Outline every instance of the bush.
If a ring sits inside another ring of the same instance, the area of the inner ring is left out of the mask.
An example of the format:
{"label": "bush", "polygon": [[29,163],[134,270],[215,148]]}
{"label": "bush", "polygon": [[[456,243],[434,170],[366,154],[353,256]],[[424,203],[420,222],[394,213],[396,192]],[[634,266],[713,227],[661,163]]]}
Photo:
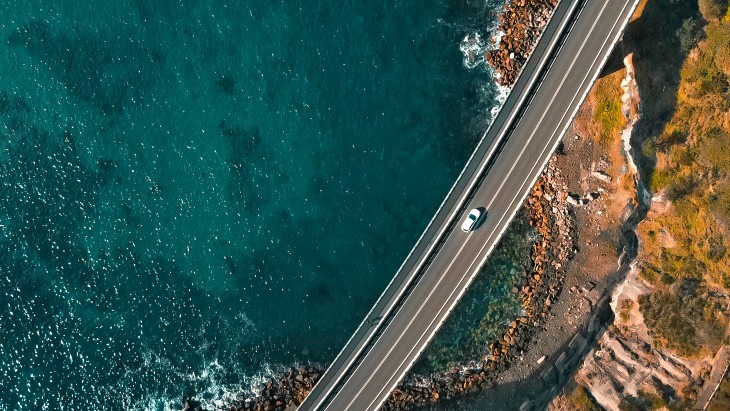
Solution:
{"label": "bush", "polygon": [[727,324],[716,315],[718,308],[718,298],[707,292],[706,288],[696,280],[683,280],[671,291],[657,291],[651,294],[643,295],[639,298],[640,308],[650,333],[660,344],[668,348],[675,350],[682,355],[694,355],[705,349],[713,351],[721,345],[724,337],[724,331]]}
{"label": "bush", "polygon": [[724,224],[730,226],[730,183],[725,183],[717,189],[717,191],[715,195],[711,197],[710,208]]}
{"label": "bush", "polygon": [[651,175],[650,186],[651,192],[656,193],[669,185],[675,179],[676,171],[672,169],[668,169],[666,170],[654,170]]}
{"label": "bush", "polygon": [[[661,273],[661,277],[662,282],[667,281],[664,276],[683,278],[683,281],[696,280],[702,277],[702,275],[706,270],[705,264],[700,260],[690,255],[688,256],[678,256],[667,250],[664,250],[661,255],[661,269],[664,271]],[[672,282],[674,280],[668,280]]]}
{"label": "bush", "polygon": [[663,398],[653,393],[648,392],[644,391],[639,391],[637,396],[643,404],[645,409],[655,410],[659,410],[664,409],[667,405],[663,399]]}
{"label": "bush", "polygon": [[658,279],[659,273],[652,269],[643,268],[639,273],[640,278],[652,285],[658,285]]}
{"label": "bush", "polygon": [[693,18],[689,18],[684,20],[681,27],[675,33],[680,43],[681,50],[685,53],[690,51],[697,43],[701,39],[702,31],[701,25]]}
{"label": "bush", "polygon": [[621,109],[621,103],[618,101],[608,100],[610,101],[604,101],[599,104],[596,110],[596,118],[601,125],[602,131],[601,139],[605,140],[609,139],[613,136],[611,134],[620,130],[624,118]]}
{"label": "bush", "polygon": [[714,64],[726,77],[730,77],[730,24],[725,23],[720,25],[712,25],[708,27],[707,34],[710,50],[710,51],[714,51]]}
{"label": "bush", "polygon": [[711,21],[719,20],[725,13],[727,9],[727,4],[726,0],[699,0],[699,8],[701,13],[706,20]]}
{"label": "bush", "polygon": [[570,397],[571,401],[576,408],[576,409],[584,411],[598,411],[602,409],[595,401],[590,393],[582,386],[578,386],[575,390]]}
{"label": "bush", "polygon": [[595,107],[594,119],[598,126],[598,134],[599,142],[606,145],[616,136],[617,136],[625,124],[626,119],[622,112],[622,106],[621,102],[622,90],[620,86],[622,78],[621,72],[615,72],[597,81],[595,87],[596,109]]}
{"label": "bush", "polygon": [[657,144],[655,138],[651,138],[644,140],[641,144],[641,152],[643,156],[647,159],[654,159],[656,156],[657,148]]}
{"label": "bush", "polygon": [[657,142],[658,149],[665,152],[670,148],[675,145],[686,142],[688,135],[687,131],[683,130],[675,130],[668,134],[663,134]]}
{"label": "bush", "polygon": [[723,243],[722,237],[717,237],[715,238],[711,238],[707,241],[709,242],[707,257],[710,261],[717,263],[726,255],[727,249]]}
{"label": "bush", "polygon": [[724,76],[730,77],[730,47],[719,47],[716,52],[715,59],[715,63],[716,67],[722,71],[726,75]]}
{"label": "bush", "polygon": [[701,136],[701,148],[700,152],[702,156],[714,166],[724,173],[730,173],[730,135],[717,128],[714,128]]}
{"label": "bush", "polygon": [[631,310],[634,305],[634,301],[630,299],[624,299],[619,302],[618,306],[619,316],[622,321],[626,322],[630,320],[631,314]]}
{"label": "bush", "polygon": [[667,188],[666,192],[666,196],[670,201],[674,202],[690,195],[694,191],[697,186],[697,181],[693,175],[687,176],[681,176],[675,179],[671,182]]}
{"label": "bush", "polygon": [[673,158],[676,163],[680,166],[690,166],[694,163],[695,159],[695,155],[694,151],[693,151],[688,148],[685,148],[677,150],[673,153]]}

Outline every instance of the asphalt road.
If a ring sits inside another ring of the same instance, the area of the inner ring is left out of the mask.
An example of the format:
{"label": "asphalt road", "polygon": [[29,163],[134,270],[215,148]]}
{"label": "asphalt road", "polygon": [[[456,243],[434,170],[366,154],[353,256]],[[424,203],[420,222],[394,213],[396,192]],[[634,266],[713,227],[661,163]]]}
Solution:
{"label": "asphalt road", "polygon": [[[377,410],[404,376],[456,304],[495,246],[513,218],[553,152],[618,39],[638,0],[561,0],[541,39],[499,114],[487,132],[429,225],[393,279],[363,322],[299,409],[303,411],[314,410],[344,411]],[[458,228],[469,209],[486,207],[487,215],[475,231],[464,233]]]}

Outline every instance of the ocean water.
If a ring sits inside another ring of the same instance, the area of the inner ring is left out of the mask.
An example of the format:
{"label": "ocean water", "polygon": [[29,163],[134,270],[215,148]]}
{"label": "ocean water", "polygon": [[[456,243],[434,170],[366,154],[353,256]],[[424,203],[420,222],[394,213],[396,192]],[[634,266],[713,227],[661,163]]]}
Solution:
{"label": "ocean water", "polygon": [[295,362],[331,362],[386,285],[437,208],[488,123],[498,94],[485,67],[466,62],[460,44],[465,35],[488,37],[501,1],[465,0],[356,2],[352,1],[73,1],[10,0],[0,3],[0,261],[0,410],[76,410],[167,409],[187,394],[215,404],[248,387],[261,374]]}

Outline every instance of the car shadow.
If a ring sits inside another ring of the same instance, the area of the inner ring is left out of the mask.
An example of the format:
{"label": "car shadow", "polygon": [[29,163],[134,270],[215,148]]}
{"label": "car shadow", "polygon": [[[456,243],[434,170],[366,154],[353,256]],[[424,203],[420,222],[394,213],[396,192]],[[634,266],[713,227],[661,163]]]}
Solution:
{"label": "car shadow", "polygon": [[476,208],[480,213],[480,217],[476,223],[472,231],[474,231],[480,228],[487,217],[487,211],[485,207],[476,207]]}

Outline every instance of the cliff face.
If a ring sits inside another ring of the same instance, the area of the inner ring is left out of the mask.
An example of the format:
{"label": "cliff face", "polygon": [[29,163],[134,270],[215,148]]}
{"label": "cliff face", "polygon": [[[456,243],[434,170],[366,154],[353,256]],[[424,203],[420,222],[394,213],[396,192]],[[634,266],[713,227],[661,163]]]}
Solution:
{"label": "cliff face", "polygon": [[636,231],[640,250],[628,274],[615,289],[612,297],[613,323],[588,355],[563,394],[553,400],[552,409],[603,408],[608,410],[706,407],[719,384],[730,360],[728,329],[730,314],[730,257],[728,253],[730,218],[730,58],[730,17],[699,16],[696,2],[667,1],[643,1],[627,33],[625,49],[634,52],[634,58],[625,60],[627,76],[624,80],[623,109],[629,125],[623,132],[626,150],[636,160],[637,208],[625,229]]}

